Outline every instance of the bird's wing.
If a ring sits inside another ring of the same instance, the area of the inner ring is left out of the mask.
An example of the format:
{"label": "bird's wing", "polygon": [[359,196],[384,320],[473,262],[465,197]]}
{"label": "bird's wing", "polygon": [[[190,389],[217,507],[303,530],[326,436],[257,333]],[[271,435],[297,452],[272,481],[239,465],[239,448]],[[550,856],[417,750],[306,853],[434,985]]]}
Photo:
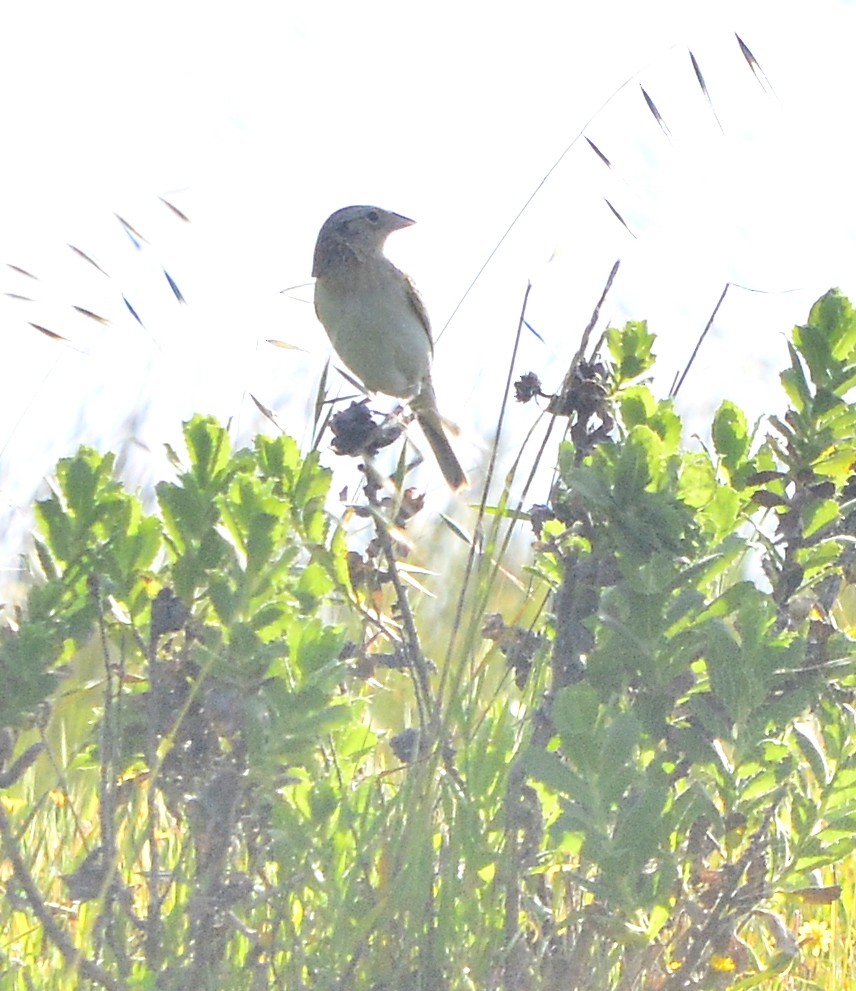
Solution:
{"label": "bird's wing", "polygon": [[408,275],[404,274],[405,287],[407,296],[409,301],[420,320],[425,330],[433,354],[433,342],[429,317],[422,298],[412,280]]}

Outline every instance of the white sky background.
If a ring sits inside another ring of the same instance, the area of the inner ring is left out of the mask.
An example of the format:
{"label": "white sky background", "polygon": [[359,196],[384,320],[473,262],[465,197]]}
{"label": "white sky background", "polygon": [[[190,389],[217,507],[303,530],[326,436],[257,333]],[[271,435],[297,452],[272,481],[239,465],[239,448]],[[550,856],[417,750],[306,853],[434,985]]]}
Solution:
{"label": "white sky background", "polygon": [[[0,42],[3,155],[0,177],[0,260],[33,272],[37,280],[0,268],[0,292],[30,296],[31,303],[0,295],[0,324],[5,372],[0,398],[0,519],[8,537],[0,565],[14,571],[19,532],[40,479],[81,441],[107,450],[135,436],[129,467],[136,483],[165,476],[164,441],[176,442],[182,420],[200,411],[230,418],[241,442],[258,429],[273,431],[248,399],[250,392],[275,409],[287,431],[308,445],[315,392],[329,346],[311,308],[311,287],[284,296],[279,290],[309,281],[315,235],[328,213],[350,203],[373,203],[413,217],[419,224],[390,238],[388,252],[417,279],[438,333],[526,198],[582,128],[616,166],[611,173],[580,140],[559,164],[437,342],[434,377],[441,408],[464,432],[455,444],[468,471],[478,467],[495,423],[525,285],[534,282],[528,317],[545,342],[527,336],[515,374],[535,369],[548,389],[558,385],[613,261],[622,259],[621,272],[602,316],[613,323],[646,318],[659,337],[656,388],[662,395],[685,363],[727,279],[764,292],[730,292],[680,398],[679,407],[699,429],[723,397],[735,398],[753,418],[781,403],[776,375],[787,359],[784,335],[833,284],[856,298],[852,55],[856,14],[853,2],[693,2],[377,3],[113,3],[7,4]],[[513,454],[537,410],[512,405],[506,447]],[[734,31],[748,44],[776,91],[766,94],[739,53]],[[724,131],[717,124],[691,71],[688,47],[699,61]],[[644,104],[639,84],[651,95],[672,133],[666,138]],[[137,251],[112,214],[123,216],[149,242]],[[431,492],[445,496],[439,472],[427,464],[420,476]],[[174,301],[161,267],[176,280],[188,304]],[[75,303],[111,320],[103,326],[73,311]],[[157,198],[164,195],[192,219],[183,224]],[[99,263],[109,279],[68,249],[71,242]],[[622,213],[636,240],[610,215],[604,196]],[[28,320],[69,338],[65,345],[35,331]],[[307,353],[272,348],[269,337],[300,345]],[[122,304],[123,292],[146,324],[140,328]],[[357,481],[352,463],[343,463],[341,485]],[[466,523],[465,500],[455,512]]]}

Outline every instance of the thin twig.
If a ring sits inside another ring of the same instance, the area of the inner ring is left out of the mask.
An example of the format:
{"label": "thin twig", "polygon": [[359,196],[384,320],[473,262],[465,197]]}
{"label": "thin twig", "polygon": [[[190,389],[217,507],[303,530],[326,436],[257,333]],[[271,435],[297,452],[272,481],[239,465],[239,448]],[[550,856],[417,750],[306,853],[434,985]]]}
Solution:
{"label": "thin twig", "polygon": [[91,981],[110,991],[121,991],[121,984],[110,974],[93,961],[85,957],[74,945],[69,937],[52,916],[22,856],[13,832],[12,825],[1,802],[0,805],[0,833],[5,853],[12,865],[16,881],[23,890],[34,913],[41,924],[45,934],[57,948],[70,969]]}
{"label": "thin twig", "polygon": [[105,672],[104,703],[101,740],[102,752],[100,766],[100,828],[103,862],[106,868],[102,886],[103,900],[101,911],[106,942],[114,952],[121,974],[126,977],[131,970],[124,939],[117,934],[114,908],[116,893],[114,882],[118,864],[115,829],[116,800],[115,787],[115,751],[118,735],[117,699],[121,693],[122,677],[116,677],[111,666],[111,651],[103,612],[101,594],[96,590],[98,609],[98,625]]}
{"label": "thin twig", "polygon": [[[488,493],[498,455],[500,437],[514,377],[517,352],[525,321],[526,311],[532,284],[526,288],[519,318],[518,327],[509,367],[502,406],[492,447],[492,452],[476,523],[476,534],[480,533],[484,520]],[[582,361],[592,333],[600,318],[601,310],[619,269],[621,260],[617,260],[612,267],[603,289],[582,335],[580,343],[563,381],[562,392],[566,391],[572,382],[578,365]],[[466,604],[466,590],[472,575],[478,543],[475,539],[470,546],[462,589],[455,615],[438,697],[443,697],[447,674],[451,669],[450,661],[456,636],[460,628]],[[512,520],[519,519],[558,414],[553,414],[550,418],[547,428],[515,509],[510,515]],[[497,560],[496,571],[510,543],[514,527],[510,526],[506,533]],[[512,470],[519,464],[522,455],[521,451]]]}
{"label": "thin twig", "polygon": [[432,696],[427,664],[421,646],[415,622],[404,585],[399,574],[393,544],[385,521],[379,514],[375,514],[376,530],[388,564],[390,578],[395,592],[406,636],[405,648],[407,653],[407,660],[415,675],[416,698],[423,726],[434,737],[438,729],[436,724],[437,714],[436,700]]}
{"label": "thin twig", "polygon": [[687,364],[677,383],[672,389],[669,394],[669,398],[674,399],[681,387],[699,351],[701,346],[715,319],[719,309],[724,300],[731,283],[727,282],[712,313],[711,314],[698,340]]}
{"label": "thin twig", "polygon": [[[572,359],[563,381],[559,395],[566,396],[573,386],[577,369],[584,357],[592,333],[600,318],[600,313],[607,296],[612,286],[620,266],[620,260],[615,261],[598,300],[594,307],[588,323],[584,329],[579,346]],[[559,414],[554,412],[550,418],[544,437],[532,465],[517,506],[517,512],[521,512],[527,496],[553,428]],[[510,537],[510,531],[506,541],[506,547]]]}
{"label": "thin twig", "polygon": [[466,592],[473,574],[476,556],[481,545],[480,536],[484,524],[488,495],[496,467],[501,438],[516,366],[516,361],[525,320],[527,306],[532,287],[531,283],[527,283],[522,303],[504,390],[495,433],[491,447],[491,452],[478,510],[475,528],[475,537],[470,543],[461,591],[454,616],[438,693],[438,697],[443,697],[447,676],[451,668],[451,659],[457,635],[460,629],[466,604]]}
{"label": "thin twig", "polygon": [[599,298],[592,312],[589,322],[584,330],[579,347],[573,358],[562,384],[562,394],[566,393],[572,386],[577,368],[583,359],[592,333],[599,320],[602,307],[611,288],[620,266],[620,260],[616,260],[612,268]]}
{"label": "thin twig", "polygon": [[148,777],[146,791],[146,832],[149,850],[148,904],[146,918],[145,957],[147,965],[153,972],[159,971],[162,947],[161,934],[161,899],[159,891],[160,861],[157,827],[158,811],[156,780],[160,765],[158,757],[160,684],[157,654],[157,638],[152,634],[148,648],[148,680],[149,684],[148,715],[149,721],[146,750],[146,758],[148,766]]}
{"label": "thin twig", "polygon": [[[579,140],[585,136],[585,131],[622,90],[639,77],[646,68],[656,60],[652,60],[621,83],[597,109],[561,153],[537,184],[516,214],[507,228],[489,254],[466,289],[435,339],[439,341],[445,331],[470,293],[501,247],[537,195]],[[672,45],[669,50],[677,46]]]}

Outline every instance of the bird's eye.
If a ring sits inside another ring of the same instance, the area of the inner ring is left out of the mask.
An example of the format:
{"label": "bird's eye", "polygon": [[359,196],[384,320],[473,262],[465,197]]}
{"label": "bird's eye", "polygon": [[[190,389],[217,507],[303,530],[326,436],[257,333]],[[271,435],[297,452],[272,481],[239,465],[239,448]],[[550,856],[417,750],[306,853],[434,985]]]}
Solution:
{"label": "bird's eye", "polygon": [[379,215],[377,211],[372,210],[367,213],[368,218],[372,223],[376,223],[379,219]]}

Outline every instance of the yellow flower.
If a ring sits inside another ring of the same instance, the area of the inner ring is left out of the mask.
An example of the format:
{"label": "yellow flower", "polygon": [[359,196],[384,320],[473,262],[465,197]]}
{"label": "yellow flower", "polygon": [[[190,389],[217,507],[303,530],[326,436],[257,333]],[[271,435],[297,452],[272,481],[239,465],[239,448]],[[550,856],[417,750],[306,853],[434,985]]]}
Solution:
{"label": "yellow flower", "polygon": [[823,920],[808,920],[801,925],[798,932],[800,947],[815,956],[819,956],[826,953],[831,949],[833,938],[829,925]]}
{"label": "yellow flower", "polygon": [[713,954],[710,960],[711,967],[714,971],[723,972],[732,972],[736,970],[736,965],[735,961],[731,956],[719,954]]}

